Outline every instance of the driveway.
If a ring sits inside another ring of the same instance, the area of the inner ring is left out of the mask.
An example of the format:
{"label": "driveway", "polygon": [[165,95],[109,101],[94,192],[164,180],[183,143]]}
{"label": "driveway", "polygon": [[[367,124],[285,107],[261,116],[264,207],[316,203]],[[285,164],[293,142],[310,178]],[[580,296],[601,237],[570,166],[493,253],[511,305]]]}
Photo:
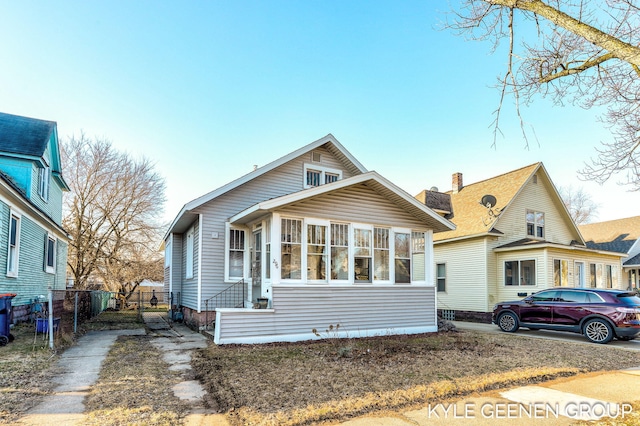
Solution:
{"label": "driveway", "polygon": [[[451,321],[461,331],[473,331],[489,333],[493,333],[512,334],[518,336],[566,341],[591,345],[596,345],[590,342],[582,335],[574,333],[550,331],[548,330],[532,330],[521,328],[516,333],[506,333],[501,331],[497,325],[493,324],[464,322],[462,321]],[[601,346],[611,347],[635,351],[640,351],[640,339],[629,341],[620,341],[615,339],[607,344]]]}

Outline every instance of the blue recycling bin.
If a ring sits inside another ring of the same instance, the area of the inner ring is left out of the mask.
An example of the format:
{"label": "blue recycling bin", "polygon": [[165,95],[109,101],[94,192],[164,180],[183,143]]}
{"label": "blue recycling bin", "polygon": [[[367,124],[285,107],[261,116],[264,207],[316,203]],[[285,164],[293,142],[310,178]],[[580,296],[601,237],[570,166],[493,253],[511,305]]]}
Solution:
{"label": "blue recycling bin", "polygon": [[0,294],[0,345],[3,345],[9,342],[13,338],[10,334],[11,310],[11,300],[17,295],[10,293],[6,293],[4,294]]}

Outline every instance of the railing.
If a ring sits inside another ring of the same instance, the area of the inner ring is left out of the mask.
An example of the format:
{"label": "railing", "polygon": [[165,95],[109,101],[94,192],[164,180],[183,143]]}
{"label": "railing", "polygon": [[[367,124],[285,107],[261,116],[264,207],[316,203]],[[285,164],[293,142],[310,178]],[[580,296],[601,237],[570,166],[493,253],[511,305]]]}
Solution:
{"label": "railing", "polygon": [[217,294],[205,300],[205,330],[208,330],[209,326],[215,321],[215,316],[210,322],[209,315],[210,309],[221,308],[239,308],[244,307],[244,303],[246,298],[246,286],[244,280],[240,280]]}

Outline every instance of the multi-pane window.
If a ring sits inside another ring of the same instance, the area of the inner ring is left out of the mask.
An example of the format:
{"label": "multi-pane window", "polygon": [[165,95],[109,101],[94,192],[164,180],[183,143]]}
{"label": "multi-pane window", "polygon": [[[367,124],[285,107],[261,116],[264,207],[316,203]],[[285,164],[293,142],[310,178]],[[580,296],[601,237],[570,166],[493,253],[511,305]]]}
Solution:
{"label": "multi-pane window", "polygon": [[50,176],[50,169],[47,165],[39,170],[39,182],[38,192],[40,196],[43,200],[48,201],[49,196]]}
{"label": "multi-pane window", "polygon": [[595,288],[597,287],[596,278],[596,273],[597,275],[596,268],[596,264],[591,263],[589,266],[590,276],[590,286],[591,288]]}
{"label": "multi-pane window", "polygon": [[372,252],[371,247],[372,241],[372,233],[371,229],[366,229],[354,228],[354,264],[355,282],[371,282],[371,260]]}
{"label": "multi-pane window", "polygon": [[55,273],[56,246],[56,238],[48,234],[46,243],[44,256],[45,260],[45,271],[49,273]]}
{"label": "multi-pane window", "polygon": [[603,288],[603,264],[597,264],[596,267],[596,287],[601,288]]}
{"label": "multi-pane window", "polygon": [[193,278],[194,260],[194,230],[190,229],[187,234],[186,239],[186,259],[185,278],[189,279]]}
{"label": "multi-pane window", "polygon": [[331,239],[330,244],[331,254],[330,252],[331,260],[331,280],[348,280],[349,266],[348,250],[349,248],[349,224],[331,224]]}
{"label": "multi-pane window", "polygon": [[412,246],[411,259],[412,272],[411,281],[423,281],[426,279],[425,272],[425,236],[424,232],[412,232],[411,237]]}
{"label": "multi-pane window", "polygon": [[379,281],[389,281],[390,262],[389,229],[385,228],[374,228],[373,233],[374,261],[374,280]]}
{"label": "multi-pane window", "polygon": [[321,183],[321,175],[322,175],[321,171],[309,169],[306,172],[306,185],[310,187],[315,187],[320,185]]}
{"label": "multi-pane window", "polygon": [[536,279],[535,260],[519,260],[515,261],[505,261],[505,286],[519,286],[536,285]]}
{"label": "multi-pane window", "polygon": [[326,172],[325,175],[325,182],[326,184],[335,182],[339,179],[339,175],[336,173],[332,173]]}
{"label": "multi-pane window", "polygon": [[267,279],[271,279],[270,271],[271,273],[271,222],[266,220],[265,225],[265,233],[266,237],[265,246],[265,259],[266,263],[265,278]]}
{"label": "multi-pane window", "polygon": [[314,164],[304,165],[304,184],[305,188],[309,188],[316,187],[321,185],[335,182],[341,179],[342,173],[340,170],[327,168]]}
{"label": "multi-pane window", "polygon": [[281,279],[301,279],[302,263],[302,221],[295,219],[282,219],[281,224]]}
{"label": "multi-pane window", "polygon": [[545,222],[544,217],[544,213],[539,212],[531,210],[526,210],[526,217],[527,235],[538,238],[544,238],[545,234],[544,229]]}
{"label": "multi-pane window", "polygon": [[446,290],[446,266],[444,263],[440,263],[436,265],[436,269],[437,291],[439,292],[445,292]]}
{"label": "multi-pane window", "polygon": [[326,281],[327,257],[326,232],[326,226],[320,225],[311,225],[307,225],[307,279],[315,281],[317,280]]}
{"label": "multi-pane window", "polygon": [[411,283],[411,253],[410,234],[398,232],[394,237],[395,259],[395,283]]}
{"label": "multi-pane window", "polygon": [[228,248],[229,252],[229,277],[239,279],[244,276],[244,263],[245,241],[245,231],[238,229],[229,229],[229,244]]}
{"label": "multi-pane window", "polygon": [[569,282],[568,272],[569,264],[567,260],[554,259],[554,286],[568,286]]}
{"label": "multi-pane window", "polygon": [[10,218],[9,225],[8,257],[7,268],[7,275],[14,276],[18,276],[19,255],[20,233],[20,217],[16,215],[12,214]]}

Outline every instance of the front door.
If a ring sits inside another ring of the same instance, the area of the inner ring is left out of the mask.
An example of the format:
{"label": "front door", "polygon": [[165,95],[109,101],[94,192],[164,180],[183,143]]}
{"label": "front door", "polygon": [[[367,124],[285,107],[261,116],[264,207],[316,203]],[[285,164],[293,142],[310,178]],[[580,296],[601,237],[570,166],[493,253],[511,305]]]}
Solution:
{"label": "front door", "polygon": [[575,280],[576,278],[575,286],[580,288],[584,288],[585,286],[585,264],[582,262],[575,262]]}
{"label": "front door", "polygon": [[262,255],[261,251],[262,247],[262,238],[261,229],[253,232],[253,246],[251,263],[252,287],[252,302],[257,302],[257,298],[261,297],[262,289]]}

